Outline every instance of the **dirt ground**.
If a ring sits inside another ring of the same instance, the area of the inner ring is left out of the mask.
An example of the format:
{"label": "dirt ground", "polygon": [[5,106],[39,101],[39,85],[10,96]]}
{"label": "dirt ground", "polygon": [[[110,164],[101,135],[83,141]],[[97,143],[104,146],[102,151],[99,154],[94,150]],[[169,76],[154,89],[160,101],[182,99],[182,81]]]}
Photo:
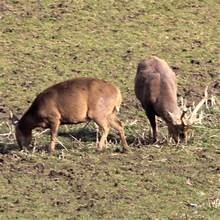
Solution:
{"label": "dirt ground", "polygon": [[[220,145],[219,138],[220,124],[219,97],[220,93],[219,44],[219,2],[215,0],[158,1],[148,0],[124,1],[81,0],[55,1],[48,0],[32,1],[2,0],[0,4],[0,176],[0,219],[137,219],[167,219],[171,220],[188,219],[203,219],[218,220],[220,215],[219,164]],[[21,151],[16,144],[13,127],[8,119],[10,109],[20,117],[30,105],[38,93],[52,84],[78,76],[92,76],[112,82],[121,89],[123,96],[123,103],[118,117],[124,122],[127,139],[132,151],[128,153],[120,153],[121,147],[118,135],[112,130],[108,138],[108,148],[102,152],[96,152],[96,129],[93,123],[73,126],[64,126],[60,128],[58,138],[60,142],[57,146],[55,155],[49,155],[46,150],[49,142],[49,132],[34,131],[33,146]],[[203,119],[201,124],[196,124],[191,131],[191,138],[187,144],[175,144],[169,141],[165,123],[158,119],[159,129],[159,143],[150,145],[149,133],[150,127],[144,112],[134,94],[134,80],[137,64],[140,60],[151,55],[156,55],[166,60],[177,74],[178,94],[178,103],[182,98],[187,99],[187,107],[192,106],[202,98],[205,87],[209,84],[209,97],[216,101],[215,105],[209,108],[203,107]]]}

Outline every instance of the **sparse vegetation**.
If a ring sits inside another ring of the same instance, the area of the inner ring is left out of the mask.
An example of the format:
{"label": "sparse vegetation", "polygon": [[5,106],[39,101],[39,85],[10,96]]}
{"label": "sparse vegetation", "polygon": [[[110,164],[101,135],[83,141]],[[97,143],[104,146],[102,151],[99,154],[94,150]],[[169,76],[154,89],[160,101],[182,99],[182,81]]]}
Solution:
{"label": "sparse vegetation", "polygon": [[[173,219],[218,219],[220,215],[219,165],[219,133],[220,129],[219,92],[220,87],[219,76],[219,4],[217,0],[156,1],[152,0],[119,1],[87,0],[43,0],[37,1],[13,0],[2,0],[0,4],[0,150],[0,219],[7,219]],[[96,130],[93,124],[61,127],[58,139],[65,147],[59,145],[56,155],[50,157],[45,150],[49,137],[47,132],[36,131],[34,150],[20,151],[15,144],[12,127],[8,123],[8,110],[11,109],[21,115],[40,91],[53,84],[77,76],[92,76],[108,80],[119,86],[122,91],[124,100],[119,117],[124,121],[128,141],[132,149],[131,153],[126,154],[116,153],[120,146],[118,138],[113,131],[109,139],[109,149],[101,153],[95,152]],[[164,123],[160,121],[160,144],[148,145],[149,124],[143,111],[135,97],[133,89],[136,66],[139,60],[154,53],[167,61],[177,74],[179,91],[178,95],[187,99],[190,106],[202,97],[205,86],[209,83],[209,93],[214,95],[217,103],[212,109],[204,109],[204,123],[196,126],[188,145],[174,145],[167,140],[167,130]]]}

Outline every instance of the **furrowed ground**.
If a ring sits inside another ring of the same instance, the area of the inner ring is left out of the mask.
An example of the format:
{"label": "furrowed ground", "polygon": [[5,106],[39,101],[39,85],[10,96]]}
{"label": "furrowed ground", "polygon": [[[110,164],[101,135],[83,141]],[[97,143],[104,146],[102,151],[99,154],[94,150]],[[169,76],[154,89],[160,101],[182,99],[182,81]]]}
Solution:
{"label": "furrowed ground", "polygon": [[[217,0],[199,0],[171,1],[138,0],[134,1],[124,0],[83,0],[54,1],[50,0],[2,0],[0,4],[0,170],[0,219],[179,219],[219,219],[220,213],[219,150],[220,113],[218,104],[220,87],[219,72],[219,39],[220,5]],[[52,84],[78,76],[93,76],[107,80],[117,85],[121,89],[124,99],[119,116],[124,122],[127,138],[132,151],[126,154],[116,153],[120,143],[117,135],[113,131],[109,138],[109,148],[101,153],[96,152],[96,131],[93,124],[72,126],[64,126],[60,129],[59,142],[55,156],[49,156],[45,150],[49,140],[49,133],[35,132],[34,149],[20,152],[15,143],[12,128],[8,120],[8,112],[10,108],[20,116],[28,107],[38,93]],[[160,121],[160,143],[156,145],[148,145],[149,123],[134,95],[133,86],[138,61],[153,54],[166,60],[177,73],[178,83],[178,95],[187,99],[189,106],[201,99],[205,86],[209,84],[209,95],[215,96],[216,104],[213,108],[204,109],[203,123],[195,126],[191,139],[187,145],[175,145],[167,141],[167,130],[165,124]]]}

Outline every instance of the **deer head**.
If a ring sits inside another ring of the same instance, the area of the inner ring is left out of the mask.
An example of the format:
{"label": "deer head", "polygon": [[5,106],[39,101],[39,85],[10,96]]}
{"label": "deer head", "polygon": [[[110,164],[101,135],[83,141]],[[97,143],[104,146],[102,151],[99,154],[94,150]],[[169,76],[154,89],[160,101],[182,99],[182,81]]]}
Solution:
{"label": "deer head", "polygon": [[19,121],[20,121],[19,119],[16,115],[15,116],[11,110],[9,113],[9,118],[14,126],[15,126],[15,135],[17,142],[21,149],[24,147],[28,147],[31,142],[32,138],[31,132],[29,130],[21,129],[19,126]]}
{"label": "deer head", "polygon": [[168,112],[169,115],[171,119],[172,123],[168,124],[168,129],[170,134],[174,139],[176,142],[183,141],[187,141],[188,137],[188,132],[191,127],[192,129],[192,125],[196,123],[201,120],[202,112],[199,116],[198,112],[205,102],[207,102],[208,98],[208,91],[207,93],[208,87],[206,87],[203,98],[189,114],[186,113],[190,110],[185,107],[187,106],[183,106],[183,108],[179,115],[176,115],[170,112]]}

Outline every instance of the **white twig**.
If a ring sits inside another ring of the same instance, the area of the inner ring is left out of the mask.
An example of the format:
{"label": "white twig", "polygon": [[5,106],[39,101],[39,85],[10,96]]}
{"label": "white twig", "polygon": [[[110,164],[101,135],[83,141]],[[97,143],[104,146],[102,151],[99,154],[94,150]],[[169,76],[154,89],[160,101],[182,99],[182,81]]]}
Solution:
{"label": "white twig", "polygon": [[92,121],[88,121],[83,127],[83,129],[87,127],[90,123]]}
{"label": "white twig", "polygon": [[80,145],[82,145],[81,141],[76,138],[70,134],[69,135],[70,137]]}
{"label": "white twig", "polygon": [[67,152],[68,150],[62,142],[57,139],[56,138],[56,142],[60,144]]}
{"label": "white twig", "polygon": [[34,154],[36,150],[36,145],[35,144],[33,145],[32,154]]}
{"label": "white twig", "polygon": [[51,129],[46,129],[41,132],[34,132],[34,136],[33,134],[34,137],[38,137],[45,133],[49,131]]}

